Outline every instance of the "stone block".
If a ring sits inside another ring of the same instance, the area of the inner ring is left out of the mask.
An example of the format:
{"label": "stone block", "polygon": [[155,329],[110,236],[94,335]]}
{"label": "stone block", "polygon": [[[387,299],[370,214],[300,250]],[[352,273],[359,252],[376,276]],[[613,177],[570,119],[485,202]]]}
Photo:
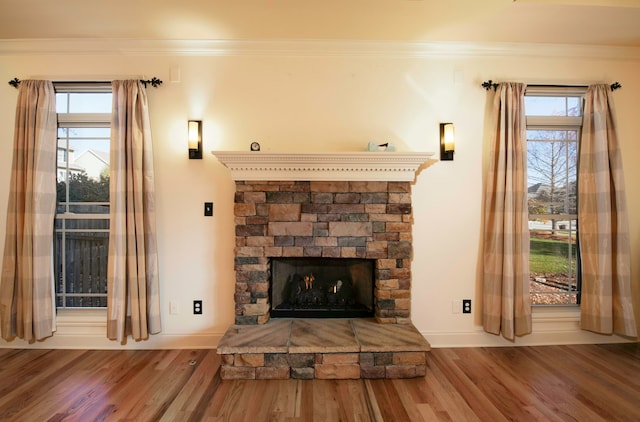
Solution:
{"label": "stone block", "polygon": [[411,223],[399,222],[387,222],[386,224],[386,228],[388,232],[411,232],[412,228],[412,227]]}
{"label": "stone block", "polygon": [[365,214],[366,216],[365,210],[365,206],[361,204],[333,204],[328,206],[327,212],[333,214],[339,214],[343,215],[348,214]]}
{"label": "stone block", "polygon": [[359,363],[359,353],[326,353],[322,355],[322,364],[344,364]]}
{"label": "stone block", "polygon": [[308,192],[295,192],[293,193],[293,197],[292,199],[293,203],[301,204],[304,203],[310,203],[310,193]]}
{"label": "stone block", "polygon": [[247,246],[243,247],[236,247],[235,250],[236,256],[243,257],[259,257],[263,256],[263,248],[261,247],[250,247]]}
{"label": "stone block", "polygon": [[243,195],[243,202],[248,203],[262,203],[266,202],[266,193],[264,192],[256,192],[252,191],[254,192],[244,192]]}
{"label": "stone block", "polygon": [[312,236],[313,232],[313,222],[270,222],[268,225],[268,229],[267,233],[271,236]]}
{"label": "stone block", "polygon": [[338,247],[322,247],[322,257],[333,258],[337,258],[341,257],[341,249]]}
{"label": "stone block", "polygon": [[232,354],[223,354],[222,356],[221,354],[221,359],[222,365],[233,365],[234,363],[234,355]]}
{"label": "stone block", "polygon": [[274,222],[296,222],[300,221],[301,213],[301,208],[300,204],[271,204],[269,207],[269,221]]}
{"label": "stone block", "polygon": [[253,247],[251,246],[256,246],[265,247],[274,246],[274,238],[271,236],[261,236],[257,235],[255,236],[247,237],[246,244],[248,246]]}
{"label": "stone block", "polygon": [[334,202],[337,204],[356,204],[360,202],[360,194],[356,193],[336,193],[334,198]]}
{"label": "stone block", "polygon": [[265,353],[264,358],[265,366],[270,367],[285,367],[289,368],[289,363],[288,354],[282,353]]}
{"label": "stone block", "polygon": [[385,214],[386,212],[386,204],[365,204],[365,212],[368,214]]}
{"label": "stone block", "polygon": [[393,354],[393,365],[426,365],[426,352],[397,352]]}
{"label": "stone block", "polygon": [[324,204],[317,204],[311,203],[313,204],[301,204],[301,212],[304,214],[325,214],[327,213],[328,205]]}
{"label": "stone block", "polygon": [[315,361],[315,355],[312,353],[293,353],[289,355],[289,365],[293,368],[299,368],[308,367],[313,368]]}
{"label": "stone block", "polygon": [[280,204],[291,204],[293,201],[293,192],[288,192],[275,191],[271,192],[266,192],[266,202],[271,204],[275,203]]}
{"label": "stone block", "polygon": [[274,236],[274,246],[292,246],[294,245],[295,237],[293,236]]}
{"label": "stone block", "polygon": [[394,290],[399,288],[399,284],[397,279],[380,279],[376,281],[376,286],[378,289],[387,290],[393,289]]}
{"label": "stone block", "polygon": [[234,359],[234,366],[239,367],[239,366],[252,367],[257,367],[264,366],[264,354],[260,353],[238,353],[240,354],[235,354]]}
{"label": "stone block", "polygon": [[369,352],[362,352],[364,353],[360,353],[359,359],[361,367],[366,366],[370,367],[375,365],[373,353]]}
{"label": "stone block", "polygon": [[282,247],[265,247],[264,250],[264,255],[268,257],[281,257],[282,255]]}
{"label": "stone block", "polygon": [[369,215],[365,213],[350,213],[348,214],[341,214],[341,220],[339,221],[346,222],[365,222],[369,221]]}
{"label": "stone block", "polygon": [[388,185],[388,192],[399,192],[410,193],[411,191],[411,184],[408,182],[389,182]]}
{"label": "stone block", "polygon": [[409,310],[411,306],[411,300],[408,298],[395,298],[395,309],[402,310]]}
{"label": "stone block", "polygon": [[306,257],[321,257],[322,255],[323,248],[321,247],[309,246],[311,247],[304,247],[303,250],[303,256]]}
{"label": "stone block", "polygon": [[393,353],[389,352],[378,352],[373,354],[374,356],[374,365],[376,366],[387,365],[391,365],[393,362]]}
{"label": "stone block", "polygon": [[310,246],[314,245],[314,240],[313,236],[297,236],[295,237],[294,238],[294,246]]}
{"label": "stone block", "polygon": [[338,246],[343,247],[361,247],[366,250],[367,237],[358,237],[347,236],[343,237],[338,237]]}
{"label": "stone block", "polygon": [[290,367],[257,367],[256,370],[256,379],[272,379],[283,380],[290,379]]}
{"label": "stone block", "polygon": [[388,204],[388,193],[384,192],[370,192],[372,193],[366,192],[368,193],[362,193],[361,199],[361,203],[366,204]]}
{"label": "stone block", "polygon": [[361,366],[360,370],[361,378],[364,379],[382,379],[386,378],[386,372],[384,366],[369,366],[367,367]]}
{"label": "stone block", "polygon": [[369,222],[329,222],[329,235],[339,237],[366,237],[371,236],[373,232],[372,228],[372,224]]}
{"label": "stone block", "polygon": [[282,250],[282,256],[285,257],[299,257],[303,256],[303,251],[304,251],[303,247],[283,247]]}
{"label": "stone block", "polygon": [[270,319],[270,317],[269,313],[265,313],[267,314],[257,316],[257,318],[256,323],[260,325],[262,324],[266,324]]}
{"label": "stone block", "polygon": [[412,252],[412,247],[411,242],[405,241],[401,241],[397,242],[388,242],[388,258],[406,259],[411,258]]}
{"label": "stone block", "polygon": [[307,222],[317,222],[318,219],[317,214],[310,214],[302,213],[300,217],[300,221]]}
{"label": "stone block", "polygon": [[360,364],[320,364],[315,366],[315,377],[318,379],[360,379]]}
{"label": "stone block", "polygon": [[398,214],[389,214],[384,213],[380,214],[369,214],[370,218],[371,221],[376,222],[374,221],[387,222],[401,222],[402,220],[402,215]]}
{"label": "stone block", "polygon": [[411,204],[388,204],[386,208],[387,208],[387,213],[390,214],[396,214],[400,215],[407,214],[411,214],[412,212],[412,208]]}
{"label": "stone block", "polygon": [[254,325],[258,324],[258,317],[256,316],[250,316],[236,315],[235,320],[235,324],[238,325]]}
{"label": "stone block", "polygon": [[328,237],[316,237],[314,241],[314,245],[316,246],[331,247],[335,247],[339,244],[336,237],[332,237],[326,236]]}
{"label": "stone block", "polygon": [[250,367],[239,367],[223,365],[220,373],[221,379],[226,380],[249,379],[255,379],[256,375],[256,368]]}
{"label": "stone block", "polygon": [[341,247],[341,257],[346,258],[353,258],[357,257],[356,251],[356,247]]}
{"label": "stone block", "polygon": [[389,193],[389,204],[411,204],[411,194],[409,193]]}
{"label": "stone block", "polygon": [[243,315],[247,316],[256,315],[262,315],[269,312],[270,307],[269,304],[259,304],[255,303],[257,304],[245,304],[243,307]]}
{"label": "stone block", "polygon": [[301,368],[291,368],[291,375],[290,375],[292,379],[297,379],[310,380],[315,378],[315,371],[313,367],[309,368],[310,367],[305,367]]}
{"label": "stone block", "polygon": [[311,203],[314,204],[332,204],[333,202],[333,198],[334,194],[332,193],[312,193],[311,196]]}
{"label": "stone block", "polygon": [[248,204],[244,203],[238,203],[234,204],[234,214],[236,217],[240,217],[251,216],[256,215],[256,209],[255,204],[251,203]]}

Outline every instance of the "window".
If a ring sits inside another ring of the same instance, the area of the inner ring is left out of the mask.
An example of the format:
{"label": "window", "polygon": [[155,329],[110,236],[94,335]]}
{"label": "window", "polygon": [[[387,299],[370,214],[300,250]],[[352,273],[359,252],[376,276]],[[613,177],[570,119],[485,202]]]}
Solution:
{"label": "window", "polygon": [[111,84],[90,83],[86,84],[54,84],[56,91],[56,104],[58,120],[57,159],[57,205],[55,223],[55,248],[56,304],[57,308],[106,308],[107,267],[109,228],[109,160],[111,105]]}
{"label": "window", "polygon": [[578,219],[577,210],[578,145],[581,131],[584,90],[563,88],[528,88],[525,97],[525,112],[527,120],[527,175],[530,242],[530,280],[531,304],[536,305],[577,305],[580,301],[579,252],[577,244]]}

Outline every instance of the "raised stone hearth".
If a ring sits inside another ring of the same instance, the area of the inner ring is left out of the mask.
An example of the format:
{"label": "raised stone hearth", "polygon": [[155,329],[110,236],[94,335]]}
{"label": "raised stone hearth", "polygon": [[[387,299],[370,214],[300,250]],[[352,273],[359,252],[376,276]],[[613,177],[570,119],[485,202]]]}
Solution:
{"label": "raised stone hearth", "polygon": [[221,379],[308,379],[411,378],[424,376],[426,369],[426,354],[430,347],[428,343],[413,325],[381,324],[372,319],[274,319],[263,325],[235,325],[230,327],[216,350],[222,357]]}

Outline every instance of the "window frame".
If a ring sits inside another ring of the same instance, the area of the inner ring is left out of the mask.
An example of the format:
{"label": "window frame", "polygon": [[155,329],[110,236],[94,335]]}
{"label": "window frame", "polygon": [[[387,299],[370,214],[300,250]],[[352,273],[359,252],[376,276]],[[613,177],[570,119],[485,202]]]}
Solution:
{"label": "window frame", "polygon": [[[55,226],[55,242],[65,246],[67,233],[109,233],[109,229],[93,228],[87,229],[67,228],[67,223],[76,220],[110,220],[110,213],[79,213],[70,211],[71,207],[87,205],[110,206],[110,201],[82,202],[69,202],[69,191],[68,186],[65,190],[65,202],[56,201]],[[63,246],[60,251],[55,251],[55,258],[60,253],[61,271],[60,277],[56,269],[55,305],[57,311],[66,313],[81,311],[104,311],[107,307],[97,306],[68,306],[67,298],[80,297],[106,297],[107,293],[71,293],[58,291],[58,283],[66,284],[66,247]],[[56,144],[61,140],[59,129],[86,128],[111,128],[112,111],[105,113],[79,113],[57,112],[57,129]],[[112,93],[111,82],[64,82],[58,83],[54,82],[55,94],[94,93]],[[69,136],[66,135],[66,157],[64,170],[68,179],[70,173]],[[60,162],[57,160],[56,183],[59,183],[58,176]],[[58,212],[59,206],[64,206],[64,212]],[[62,236],[58,242],[58,235]],[[58,303],[61,298],[62,304]],[[60,228],[57,227],[59,221]],[[62,277],[62,281],[58,278]]]}
{"label": "window frame", "polygon": [[[580,97],[580,116],[555,116],[527,115],[525,105],[525,131],[534,130],[558,130],[577,131],[576,150],[577,157],[576,168],[576,186],[578,182],[580,141],[583,122],[584,103],[587,87],[555,86],[527,86],[524,97]],[[547,304],[541,303],[532,304],[533,309],[546,315],[555,315],[556,310],[563,313],[563,309],[572,314],[580,310],[582,284],[580,263],[579,226],[577,197],[578,193],[576,191],[576,214],[539,214],[540,218],[544,218],[548,216],[553,216],[559,219],[576,219],[575,234],[576,238],[575,243],[576,250],[575,275],[577,292],[575,293],[576,303]],[[530,183],[527,177],[527,192]],[[525,140],[528,149],[528,136]],[[529,170],[527,159],[527,172]]]}

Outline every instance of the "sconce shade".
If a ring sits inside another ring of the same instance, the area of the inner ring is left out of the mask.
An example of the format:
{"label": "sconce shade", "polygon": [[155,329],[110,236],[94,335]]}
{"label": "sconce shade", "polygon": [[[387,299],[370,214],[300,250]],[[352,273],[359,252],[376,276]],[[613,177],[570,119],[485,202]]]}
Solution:
{"label": "sconce shade", "polygon": [[440,157],[441,161],[449,160],[453,160],[454,153],[455,149],[455,140],[454,127],[453,123],[440,123]]}
{"label": "sconce shade", "polygon": [[202,159],[202,121],[196,120],[188,120],[188,143],[189,159]]}

